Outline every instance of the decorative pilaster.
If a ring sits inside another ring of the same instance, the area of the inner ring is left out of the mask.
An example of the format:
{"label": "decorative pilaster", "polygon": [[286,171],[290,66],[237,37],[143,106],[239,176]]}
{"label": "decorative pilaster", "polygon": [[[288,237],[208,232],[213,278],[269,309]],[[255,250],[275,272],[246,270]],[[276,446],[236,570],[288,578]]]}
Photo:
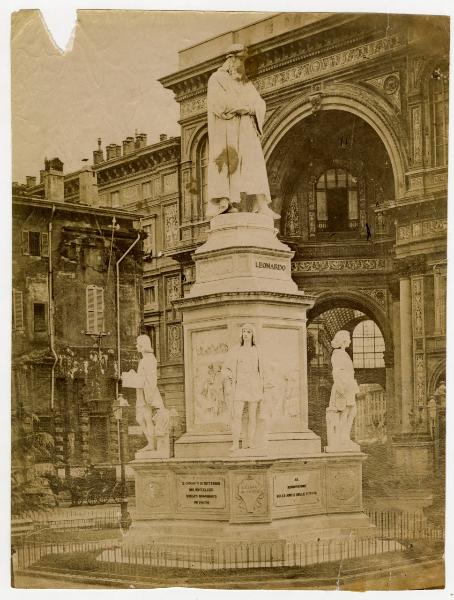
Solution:
{"label": "decorative pilaster", "polygon": [[402,277],[400,280],[400,329],[401,369],[402,432],[408,434],[411,430],[410,416],[413,409],[413,388],[414,384],[413,377],[413,344],[412,321],[412,311],[411,282],[409,277]]}
{"label": "decorative pilaster", "polygon": [[[392,315],[394,350],[394,415],[393,413],[396,432],[391,433],[400,433],[402,424],[402,393],[401,370],[401,334],[400,311],[400,302],[396,300],[392,305]],[[391,427],[389,416],[387,422]]]}
{"label": "decorative pilaster", "polygon": [[447,273],[435,268],[434,275],[434,335],[444,335],[446,330],[446,274]]}
{"label": "decorative pilaster", "polygon": [[425,410],[427,402],[426,395],[426,372],[425,349],[424,297],[424,277],[420,275],[411,276],[413,336],[414,366],[414,406],[413,411],[414,427],[419,431],[422,427],[425,430],[424,424],[426,420],[426,414]]}
{"label": "decorative pilaster", "polygon": [[286,214],[285,229],[285,235],[291,237],[296,236],[300,236],[301,232],[300,221],[300,214],[299,207],[298,198],[295,193],[291,198],[289,202]]}

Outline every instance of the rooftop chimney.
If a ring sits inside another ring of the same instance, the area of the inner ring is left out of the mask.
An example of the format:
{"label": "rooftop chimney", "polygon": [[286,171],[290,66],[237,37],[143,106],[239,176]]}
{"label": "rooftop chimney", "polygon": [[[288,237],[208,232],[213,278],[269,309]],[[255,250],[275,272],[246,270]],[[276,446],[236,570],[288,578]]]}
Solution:
{"label": "rooftop chimney", "polygon": [[50,160],[45,159],[45,168],[43,173],[45,194],[45,199],[48,200],[58,202],[64,202],[64,183],[63,164],[61,160],[57,157]]}
{"label": "rooftop chimney", "polygon": [[36,177],[34,176],[26,176],[26,186],[28,187],[32,187],[36,186]]}
{"label": "rooftop chimney", "polygon": [[114,144],[115,148],[115,151],[116,157],[121,157],[121,146],[117,144]]}
{"label": "rooftop chimney", "polygon": [[163,134],[162,132],[159,137],[161,142],[164,141],[166,141],[168,137],[167,134]]}
{"label": "rooftop chimney", "polygon": [[114,158],[116,158],[116,144],[108,144],[110,145],[106,146],[106,160],[111,160]]}
{"label": "rooftop chimney", "polygon": [[145,133],[137,133],[136,136],[135,147],[138,148],[142,148],[146,146],[147,144],[147,134]]}
{"label": "rooftop chimney", "polygon": [[45,170],[43,169],[40,170],[40,174],[39,181],[40,179],[40,184],[44,183],[44,176]]}
{"label": "rooftop chimney", "polygon": [[104,160],[103,151],[101,146],[102,142],[101,138],[98,138],[98,149],[94,151],[93,152],[93,163],[96,165],[101,163],[105,161]]}
{"label": "rooftop chimney", "polygon": [[135,142],[134,138],[129,136],[124,140],[123,141],[123,155],[126,155],[132,153],[135,149]]}
{"label": "rooftop chimney", "polygon": [[86,205],[93,206],[98,206],[98,197],[97,174],[88,167],[79,172],[79,202]]}

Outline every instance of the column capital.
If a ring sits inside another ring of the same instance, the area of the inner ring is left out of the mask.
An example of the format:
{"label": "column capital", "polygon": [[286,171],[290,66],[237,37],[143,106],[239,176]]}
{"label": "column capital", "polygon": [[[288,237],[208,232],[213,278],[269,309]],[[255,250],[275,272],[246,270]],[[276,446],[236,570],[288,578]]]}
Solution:
{"label": "column capital", "polygon": [[414,257],[410,257],[402,259],[394,259],[394,270],[396,274],[400,279],[404,278],[408,278],[414,275],[420,275],[425,273],[427,268],[425,256],[418,256]]}

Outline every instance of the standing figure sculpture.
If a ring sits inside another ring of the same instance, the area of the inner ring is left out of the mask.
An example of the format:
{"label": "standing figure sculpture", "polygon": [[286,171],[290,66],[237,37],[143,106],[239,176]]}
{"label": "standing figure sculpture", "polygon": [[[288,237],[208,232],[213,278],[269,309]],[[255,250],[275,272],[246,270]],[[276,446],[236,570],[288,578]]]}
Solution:
{"label": "standing figure sculpture", "polygon": [[354,369],[352,360],[346,351],[351,342],[350,333],[345,330],[340,330],[335,335],[331,343],[333,350],[331,358],[333,381],[329,406],[326,411],[327,432],[328,444],[326,450],[330,452],[345,451],[360,451],[359,445],[352,441],[350,437],[354,419],[356,415],[356,396],[360,391],[354,376]]}
{"label": "standing figure sculpture", "polygon": [[231,408],[232,452],[238,451],[241,433],[242,423],[245,406],[247,406],[247,432],[246,437],[243,441],[242,449],[252,448],[256,447],[256,438],[257,420],[263,417],[264,387],[262,360],[255,342],[255,334],[254,327],[249,324],[244,324],[241,329],[241,344],[232,350],[224,368],[224,374],[230,390]]}
{"label": "standing figure sculpture", "polygon": [[224,212],[238,212],[241,201],[250,196],[251,206],[250,212],[266,213],[276,219],[280,216],[273,212],[269,206],[271,199],[264,157],[260,140],[265,116],[266,104],[252,83],[246,76],[245,69],[246,48],[241,44],[233,44],[229,50],[224,64],[209,78],[207,98],[209,152],[208,175],[208,200],[207,216],[212,217]]}
{"label": "standing figure sculpture", "polygon": [[150,338],[146,335],[138,335],[137,340],[137,349],[142,355],[138,367],[137,373],[130,371],[122,375],[123,387],[136,387],[136,420],[146,438],[148,443],[142,450],[150,451],[164,451],[169,445],[170,413],[165,407],[157,385],[157,362],[151,344]]}

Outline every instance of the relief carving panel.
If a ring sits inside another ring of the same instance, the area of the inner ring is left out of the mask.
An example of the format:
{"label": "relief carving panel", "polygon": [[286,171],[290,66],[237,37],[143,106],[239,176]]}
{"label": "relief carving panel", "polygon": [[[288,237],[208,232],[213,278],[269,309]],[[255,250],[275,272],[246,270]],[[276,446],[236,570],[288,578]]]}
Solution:
{"label": "relief carving panel", "polygon": [[230,410],[227,391],[225,387],[224,376],[222,369],[229,349],[227,342],[227,328],[223,327],[211,330],[191,332],[193,388],[193,421],[195,425],[212,424],[220,424],[227,429],[230,425]]}

